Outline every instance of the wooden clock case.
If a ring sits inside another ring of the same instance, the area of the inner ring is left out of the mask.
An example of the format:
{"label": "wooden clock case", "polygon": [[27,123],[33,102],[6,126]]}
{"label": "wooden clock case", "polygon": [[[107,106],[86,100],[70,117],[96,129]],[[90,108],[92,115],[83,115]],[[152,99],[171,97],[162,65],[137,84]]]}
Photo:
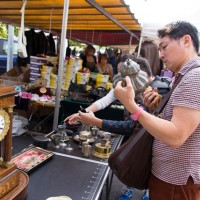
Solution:
{"label": "wooden clock case", "polygon": [[6,135],[1,138],[0,145],[0,199],[3,200],[22,200],[26,198],[27,194],[27,190],[29,178],[27,174],[24,172],[18,169],[15,164],[11,162],[12,154],[12,122],[13,114],[14,100],[14,96],[16,95],[14,82],[5,80],[0,80],[0,110],[3,110],[3,113],[7,112],[10,120],[4,123],[9,123],[9,128]]}

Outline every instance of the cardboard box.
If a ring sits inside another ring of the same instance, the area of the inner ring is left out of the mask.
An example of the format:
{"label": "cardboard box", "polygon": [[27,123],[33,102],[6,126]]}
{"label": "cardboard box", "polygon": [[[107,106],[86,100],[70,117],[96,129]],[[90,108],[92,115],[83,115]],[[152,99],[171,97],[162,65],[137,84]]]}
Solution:
{"label": "cardboard box", "polygon": [[0,79],[9,80],[20,82],[29,82],[30,76],[30,71],[29,67],[13,67],[12,69],[5,73],[0,76]]}

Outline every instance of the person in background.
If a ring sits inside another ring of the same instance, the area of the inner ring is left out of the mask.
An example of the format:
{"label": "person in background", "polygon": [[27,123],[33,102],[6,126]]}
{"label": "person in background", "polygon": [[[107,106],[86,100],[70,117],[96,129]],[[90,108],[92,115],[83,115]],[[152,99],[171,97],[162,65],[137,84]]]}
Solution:
{"label": "person in background", "polygon": [[[116,58],[116,67],[119,63],[120,61],[121,63],[121,58],[123,55],[123,51],[121,49],[117,49],[114,51]],[[117,72],[118,74],[118,71]]]}
{"label": "person in background", "polygon": [[141,70],[146,71],[146,72],[148,75],[150,80],[148,81],[152,82],[154,77],[152,73],[152,70],[150,66],[149,62],[146,58],[141,56],[142,55],[137,56],[137,52],[135,52],[131,55],[133,56],[132,59],[137,63],[140,65]]}
{"label": "person in background", "polygon": [[83,62],[82,63],[82,68],[83,66],[82,71],[85,72],[98,72],[96,65],[97,64],[97,60],[95,54],[94,56],[95,52],[95,48],[91,45],[88,45],[85,50],[85,54],[82,57]]}
{"label": "person in background", "polygon": [[[86,112],[96,112],[103,109],[108,106],[113,102],[117,100],[114,94],[114,89],[111,89],[107,95],[91,104],[90,106],[86,108]],[[79,120],[79,113],[75,113],[67,117],[64,121],[66,122],[68,121],[71,125]],[[150,83],[149,81],[150,79],[146,72],[146,78],[144,82],[143,81],[144,87],[146,84],[146,88]],[[141,93],[142,92],[138,93],[138,102],[140,99],[140,103],[142,103],[142,102],[139,97],[140,97]],[[154,97],[156,102],[159,100],[160,101],[159,97],[156,96]],[[125,58],[130,59],[131,59],[132,55],[129,55]],[[137,67],[139,65],[133,61],[135,67]],[[154,88],[154,91],[157,92],[157,88]],[[118,81],[115,81],[115,85],[117,82]],[[135,79],[136,77],[132,78]]]}
{"label": "person in background", "polygon": [[71,55],[71,49],[69,45],[68,45],[66,49],[66,60],[69,60]]}
{"label": "person in background", "polygon": [[[144,40],[146,41],[142,42],[141,48],[139,56],[140,56],[147,59],[151,69],[153,77],[157,76],[155,75],[160,75],[163,66],[161,61],[160,60],[159,54],[158,47],[153,41],[149,40]],[[139,47],[138,45],[135,50],[136,55],[137,54]]]}
{"label": "person in background", "polygon": [[72,56],[75,57],[76,55],[76,47],[74,47],[74,49],[72,51]]}
{"label": "person in background", "polygon": [[[103,109],[108,106],[113,102],[117,100],[114,94],[114,89],[111,89],[107,95],[91,104],[90,106],[86,108],[87,113],[88,112],[90,111],[95,112]],[[78,121],[79,119],[79,113],[75,113],[69,116],[64,120],[65,122],[67,121],[72,124]],[[139,74],[142,76],[140,77],[144,80],[139,84],[143,84],[143,88],[147,88],[149,84],[149,82],[147,74],[144,72]],[[133,61],[131,62],[132,68],[138,68],[138,64]],[[120,78],[120,76],[115,80],[113,84],[115,86],[117,82]],[[131,78],[135,81],[137,77],[138,76],[135,76]],[[138,97],[140,97],[141,91],[141,90],[139,90]],[[128,57],[127,61],[128,63],[128,59],[129,59]],[[115,75],[114,79],[116,77]],[[136,85],[138,84],[133,84]],[[145,89],[143,90],[144,91]],[[141,103],[141,100],[140,101]]]}
{"label": "person in background", "polygon": [[[125,121],[104,120],[98,118],[92,113],[101,110],[108,106],[111,103],[116,100],[115,96],[114,95],[114,90],[112,89],[107,95],[100,99],[96,101],[91,105],[85,109],[87,113],[78,112],[66,118],[64,121],[70,123],[74,123],[78,121],[82,122],[84,124],[88,124],[96,126],[102,129],[102,130],[110,132],[119,134],[124,135],[128,138],[131,133],[132,133],[134,128],[136,124],[132,118],[128,118],[130,119]],[[140,86],[140,89],[136,87],[137,92],[136,99],[141,99],[141,93],[149,86],[147,74],[143,72],[144,73],[138,73],[138,77],[136,79],[136,76],[132,77],[133,81],[133,83],[136,83],[140,75],[141,77],[139,78],[143,78],[144,81],[141,83],[144,84]],[[131,65],[132,67],[137,69],[138,65],[133,61],[132,60]],[[120,80],[120,76],[117,80],[116,78],[114,85]],[[128,59],[127,63],[131,62]]]}
{"label": "person in background", "polygon": [[85,55],[85,48],[83,48],[83,49],[79,51],[79,58],[83,59],[83,58]]}
{"label": "person in background", "polygon": [[120,72],[121,67],[122,65],[125,61],[125,60],[129,58],[131,56],[128,54],[124,54],[120,56],[119,61],[117,65],[117,73]]}
{"label": "person in background", "polygon": [[[182,74],[182,79],[173,92],[162,113],[157,118],[146,111],[140,109],[134,99],[135,95],[129,76],[126,77],[126,87],[121,87],[121,81],[119,81],[114,91],[115,95],[132,114],[140,113],[138,117],[138,121],[154,138],[152,153],[152,172],[149,181],[149,194],[151,200],[167,200],[171,199],[176,200],[184,199],[191,200],[200,200],[200,148],[200,98],[199,86],[200,74],[200,65],[200,58],[198,57],[199,45],[198,30],[190,23],[183,21],[178,21],[167,25],[162,29],[158,30],[160,56],[167,68],[175,73],[175,82]],[[146,92],[144,98],[144,102],[147,107],[152,108],[151,99],[155,92]]]}
{"label": "person in background", "polygon": [[117,74],[117,61],[116,57],[114,53],[114,50],[110,49],[107,49],[106,52],[108,54],[109,58],[109,62],[112,66],[114,75]]}
{"label": "person in background", "polygon": [[112,65],[108,63],[109,58],[107,54],[101,54],[100,57],[100,63],[97,64],[97,68],[99,73],[102,74],[108,74],[109,76],[110,81],[112,81],[113,77],[113,70]]}
{"label": "person in background", "polygon": [[100,63],[100,58],[102,54],[99,49],[96,53],[97,63]]}

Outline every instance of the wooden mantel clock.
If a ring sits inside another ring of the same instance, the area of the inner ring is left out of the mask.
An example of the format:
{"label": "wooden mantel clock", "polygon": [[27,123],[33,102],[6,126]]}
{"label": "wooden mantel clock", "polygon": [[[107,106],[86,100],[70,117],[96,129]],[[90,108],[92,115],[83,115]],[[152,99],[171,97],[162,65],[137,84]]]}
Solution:
{"label": "wooden mantel clock", "polygon": [[0,80],[0,199],[3,200],[21,200],[25,199],[26,195],[27,195],[28,175],[24,172],[20,171],[16,166],[11,160],[12,156],[12,122],[13,114],[14,100],[14,96],[16,93],[14,88],[14,83],[6,80]]}

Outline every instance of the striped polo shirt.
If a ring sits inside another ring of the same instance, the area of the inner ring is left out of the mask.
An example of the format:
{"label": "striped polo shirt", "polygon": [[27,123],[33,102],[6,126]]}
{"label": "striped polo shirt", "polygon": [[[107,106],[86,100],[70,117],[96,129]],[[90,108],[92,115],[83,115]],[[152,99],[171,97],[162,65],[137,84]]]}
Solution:
{"label": "striped polo shirt", "polygon": [[[155,138],[153,148],[152,169],[152,173],[161,180],[172,184],[179,185],[185,185],[190,174],[196,184],[200,184],[200,124],[185,142],[183,145],[175,149],[171,148]],[[172,94],[168,102],[160,116],[162,118],[169,121],[171,120],[173,113],[174,106],[183,106],[189,108],[200,110],[200,88],[199,90],[200,82],[200,67],[191,70],[190,69],[194,64],[199,63],[199,67],[200,65],[200,57],[195,57],[183,66],[179,73],[184,76],[181,81],[175,89]],[[187,123],[186,121],[182,123]]]}

